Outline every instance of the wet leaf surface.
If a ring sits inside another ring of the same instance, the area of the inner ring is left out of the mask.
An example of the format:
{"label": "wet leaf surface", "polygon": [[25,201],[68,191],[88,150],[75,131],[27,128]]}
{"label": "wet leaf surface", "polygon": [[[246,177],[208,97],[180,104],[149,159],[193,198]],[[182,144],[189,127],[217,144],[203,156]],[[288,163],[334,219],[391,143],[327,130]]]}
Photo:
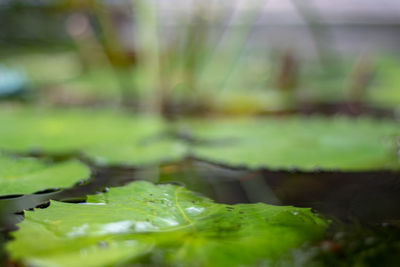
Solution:
{"label": "wet leaf surface", "polygon": [[182,187],[171,185],[156,185],[146,182],[134,182],[124,187],[113,188],[107,193],[89,196],[86,204],[75,204],[54,202],[46,209],[26,213],[25,221],[19,224],[20,230],[12,235],[16,238],[6,246],[12,258],[31,264],[42,266],[107,266],[119,263],[124,264],[135,262],[158,265],[163,264],[193,266],[236,266],[256,263],[265,260],[274,260],[284,255],[291,249],[299,246],[305,242],[321,237],[327,225],[326,221],[315,215],[308,209],[291,207],[274,206],[263,204],[247,204],[231,205],[217,204]]}

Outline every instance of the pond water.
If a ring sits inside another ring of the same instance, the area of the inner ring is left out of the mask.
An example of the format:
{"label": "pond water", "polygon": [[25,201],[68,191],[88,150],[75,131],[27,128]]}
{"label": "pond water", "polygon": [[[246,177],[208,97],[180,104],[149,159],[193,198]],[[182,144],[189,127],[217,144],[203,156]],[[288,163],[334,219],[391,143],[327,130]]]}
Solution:
{"label": "pond water", "polygon": [[[2,213],[0,226],[3,240],[9,240],[8,232],[17,229],[16,224],[24,219],[22,210],[36,208],[46,208],[49,204],[49,199],[78,203],[85,201],[86,195],[107,191],[108,187],[121,186],[134,180],[145,180],[157,183],[171,183],[181,185],[211,198],[218,202],[230,204],[262,202],[277,205],[292,205],[300,207],[310,207],[333,222],[324,239],[316,245],[319,252],[311,256],[324,264],[332,262],[352,264],[359,261],[369,264],[382,258],[390,265],[398,260],[393,254],[393,249],[397,249],[400,232],[398,226],[400,215],[400,176],[400,172],[329,172],[323,171],[307,172],[295,170],[287,171],[273,171],[265,169],[254,170],[238,167],[234,168],[194,158],[187,158],[180,162],[138,168],[117,166],[105,167],[96,165],[84,159],[80,159],[91,167],[92,175],[88,182],[78,184],[72,188],[63,190],[55,189],[28,195],[5,196],[0,199],[0,207]],[[300,252],[307,256],[311,248],[301,248]],[[372,254],[366,258],[362,255],[367,252]],[[54,157],[56,161],[66,157]]]}

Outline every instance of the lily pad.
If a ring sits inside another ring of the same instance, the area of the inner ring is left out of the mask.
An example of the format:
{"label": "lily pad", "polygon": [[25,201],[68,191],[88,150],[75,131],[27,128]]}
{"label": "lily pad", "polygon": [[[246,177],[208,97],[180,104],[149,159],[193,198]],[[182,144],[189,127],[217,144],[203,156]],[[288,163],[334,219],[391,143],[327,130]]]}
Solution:
{"label": "lily pad", "polygon": [[165,125],[163,121],[154,117],[138,116],[120,112],[91,110],[45,110],[12,109],[0,111],[0,149],[21,152],[27,152],[38,151],[50,154],[61,154],[80,153],[103,164],[146,164],[157,163],[161,161],[180,159],[186,151],[184,146],[171,140],[152,138],[163,132]]}
{"label": "lily pad", "polygon": [[90,173],[89,169],[83,164],[75,160],[68,161],[54,164],[50,164],[40,160],[26,157],[22,158],[16,158],[5,156],[0,154],[0,195],[27,194],[32,193],[46,189],[70,187],[80,180],[88,178]]}
{"label": "lily pad", "polygon": [[19,230],[12,235],[16,238],[7,245],[7,249],[13,259],[37,266],[107,266],[119,264],[145,263],[159,265],[204,266],[240,266],[278,259],[294,248],[298,247],[305,242],[314,240],[323,234],[327,225],[326,221],[305,208],[286,207],[263,204],[245,204],[233,205],[217,204],[182,187],[171,185],[156,185],[146,182],[134,182],[124,187],[111,189],[106,193],[87,197],[87,204],[76,204],[56,202],[52,201],[49,208],[26,213],[25,221],[19,224]]}
{"label": "lily pad", "polygon": [[186,145],[179,141],[167,140],[156,140],[153,142],[148,143],[132,142],[123,143],[119,142],[111,142],[107,144],[93,146],[85,150],[84,154],[99,164],[108,165],[138,165],[142,166],[154,163],[161,163],[179,161],[186,155],[187,149]]}
{"label": "lily pad", "polygon": [[246,166],[251,168],[296,169],[307,171],[318,169],[329,170],[363,171],[372,170],[399,170],[400,162],[398,154],[398,141],[400,137],[400,124],[394,121],[384,120],[380,121],[368,118],[362,118],[354,119],[342,117],[290,117],[288,118],[266,119],[255,119],[200,121],[188,123],[192,130],[194,136],[200,139],[208,140],[205,145],[198,146],[193,149],[193,154],[198,157],[217,162],[238,166]]}

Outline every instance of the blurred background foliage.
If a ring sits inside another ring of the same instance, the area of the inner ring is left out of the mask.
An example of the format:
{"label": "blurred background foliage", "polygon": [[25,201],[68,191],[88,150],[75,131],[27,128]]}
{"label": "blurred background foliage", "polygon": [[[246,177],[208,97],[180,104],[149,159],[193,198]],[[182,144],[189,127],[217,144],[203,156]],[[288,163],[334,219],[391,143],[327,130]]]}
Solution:
{"label": "blurred background foliage", "polygon": [[378,9],[368,0],[363,10],[350,12],[358,3],[337,3],[336,7],[325,1],[265,1],[261,0],[241,1],[193,1],[95,0],[19,1],[0,0],[0,93],[3,99],[18,99],[42,105],[127,107],[136,111],[160,114],[164,116],[218,114],[267,114],[300,112],[345,113],[355,115],[366,113],[396,115],[400,101],[400,66],[398,49],[399,21],[395,15],[398,4],[385,11]]}

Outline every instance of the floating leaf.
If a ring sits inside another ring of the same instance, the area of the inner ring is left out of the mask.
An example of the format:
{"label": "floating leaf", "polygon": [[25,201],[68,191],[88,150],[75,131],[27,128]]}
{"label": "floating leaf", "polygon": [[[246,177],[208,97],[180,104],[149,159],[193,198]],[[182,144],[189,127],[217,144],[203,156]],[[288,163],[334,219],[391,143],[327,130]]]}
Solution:
{"label": "floating leaf", "polygon": [[397,143],[400,137],[400,124],[392,121],[381,121],[365,118],[353,119],[341,117],[328,118],[322,117],[290,117],[292,118],[264,119],[254,119],[202,121],[192,122],[191,124],[194,134],[198,138],[213,141],[213,145],[197,146],[192,153],[198,157],[227,164],[245,166],[253,168],[291,169],[295,168],[309,171],[317,168],[328,170],[336,169],[354,171],[382,169],[400,169],[400,162],[397,153],[398,147]]}
{"label": "floating leaf", "polygon": [[25,219],[14,234],[15,239],[8,244],[8,251],[13,259],[37,266],[107,266],[124,263],[145,262],[157,265],[212,266],[236,266],[277,259],[292,249],[321,236],[328,223],[308,210],[310,209],[256,204],[227,205],[214,203],[210,199],[196,195],[182,187],[171,185],[156,185],[146,182],[134,182],[127,186],[113,189],[106,193],[87,197],[87,204],[76,204],[52,202],[49,208],[26,213]]}
{"label": "floating leaf", "polygon": [[90,173],[89,169],[83,164],[77,161],[73,160],[65,162],[53,164],[49,164],[43,161],[32,158],[14,158],[5,156],[0,154],[0,195],[25,194],[33,193],[44,189],[70,187],[80,180],[88,178]]}
{"label": "floating leaf", "polygon": [[155,163],[159,162],[161,163],[181,160],[186,155],[187,147],[182,142],[170,140],[156,140],[144,143],[138,142],[132,142],[122,143],[116,139],[115,141],[90,147],[91,148],[86,149],[84,154],[90,158],[101,164],[122,165],[146,165],[150,163]]}
{"label": "floating leaf", "polygon": [[147,117],[139,117],[122,113],[108,111],[58,110],[3,110],[0,114],[0,149],[22,152],[37,151],[53,154],[81,153],[101,163],[114,164],[144,164],[157,163],[161,161],[173,160],[181,158],[186,150],[184,146],[173,141],[153,138],[164,131],[164,123],[160,119]]}

